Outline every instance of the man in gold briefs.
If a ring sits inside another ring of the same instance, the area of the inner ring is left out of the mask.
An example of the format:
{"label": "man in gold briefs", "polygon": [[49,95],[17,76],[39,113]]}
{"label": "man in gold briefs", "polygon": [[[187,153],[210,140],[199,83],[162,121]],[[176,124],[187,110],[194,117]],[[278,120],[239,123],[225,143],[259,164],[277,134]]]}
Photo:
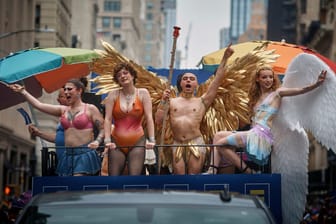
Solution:
{"label": "man in gold briefs", "polygon": [[161,102],[155,115],[155,121],[158,125],[162,124],[165,115],[164,110],[165,105],[169,106],[169,110],[170,123],[173,135],[174,145],[190,145],[190,147],[175,147],[172,149],[173,157],[173,173],[181,175],[186,174],[198,174],[202,172],[205,159],[206,147],[197,147],[197,145],[205,145],[200,129],[200,124],[207,110],[215,98],[221,82],[225,76],[226,70],[225,66],[228,59],[234,52],[230,44],[226,49],[220,64],[216,71],[214,79],[205,93],[200,97],[196,97],[194,94],[198,86],[198,83],[196,75],[189,73],[182,74],[178,77],[177,86],[179,93],[178,97],[170,99],[170,89],[165,89]]}

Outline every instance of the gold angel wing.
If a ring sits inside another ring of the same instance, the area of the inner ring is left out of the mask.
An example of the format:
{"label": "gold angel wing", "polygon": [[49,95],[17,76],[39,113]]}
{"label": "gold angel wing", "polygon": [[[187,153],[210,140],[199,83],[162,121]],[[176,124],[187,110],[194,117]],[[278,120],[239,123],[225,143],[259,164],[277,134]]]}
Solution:
{"label": "gold angel wing", "polygon": [[[201,131],[206,143],[210,144],[216,132],[223,130],[238,130],[240,122],[247,124],[249,124],[248,95],[249,88],[251,81],[251,74],[256,71],[256,68],[263,64],[269,64],[275,61],[278,56],[272,53],[275,51],[267,51],[262,48],[256,48],[256,49],[242,57],[236,59],[227,66],[226,76],[217,92],[217,96],[206,113],[201,125]],[[197,92],[197,96],[203,95],[206,91],[214,77],[214,74],[204,83],[200,85]]]}
{"label": "gold angel wing", "polygon": [[[94,60],[91,64],[91,70],[99,75],[89,81],[91,81],[97,84],[96,89],[99,89],[97,95],[105,94],[116,88],[120,88],[118,84],[113,80],[113,68],[118,64],[124,62],[130,63],[133,66],[137,73],[136,88],[145,88],[148,90],[152,100],[153,112],[154,115],[162,97],[163,92],[167,87],[167,81],[156,74],[146,69],[142,66],[129,59],[122,55],[107,42],[102,41],[102,45],[104,48],[104,50],[95,50],[101,57]],[[161,132],[165,134],[165,144],[171,144],[173,139],[169,121],[165,122],[167,123],[164,133],[160,128],[156,128],[156,142],[160,142]],[[169,154],[169,150],[160,150],[164,152],[163,155],[160,155],[161,163],[165,165],[169,164],[171,160]],[[171,92],[172,97],[176,96],[174,87],[170,87],[172,91]],[[145,123],[143,123],[143,127],[147,127]]]}

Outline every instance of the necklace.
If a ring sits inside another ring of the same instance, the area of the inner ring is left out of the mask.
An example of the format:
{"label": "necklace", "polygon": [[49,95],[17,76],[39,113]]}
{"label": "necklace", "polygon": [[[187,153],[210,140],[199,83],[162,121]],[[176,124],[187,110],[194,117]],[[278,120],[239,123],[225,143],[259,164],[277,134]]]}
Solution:
{"label": "necklace", "polygon": [[135,90],[133,93],[129,94],[126,95],[124,92],[123,95],[125,96],[126,104],[126,111],[127,113],[132,109],[133,105],[134,98],[135,94]]}

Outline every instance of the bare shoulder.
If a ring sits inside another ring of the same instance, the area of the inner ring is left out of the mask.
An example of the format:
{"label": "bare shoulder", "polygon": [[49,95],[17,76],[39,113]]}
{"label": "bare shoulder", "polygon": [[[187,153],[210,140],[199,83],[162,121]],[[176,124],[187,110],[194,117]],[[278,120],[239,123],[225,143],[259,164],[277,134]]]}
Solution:
{"label": "bare shoulder", "polygon": [[149,97],[150,96],[149,91],[145,88],[138,88],[138,92],[140,97],[142,98],[145,97]]}
{"label": "bare shoulder", "polygon": [[139,93],[142,94],[149,94],[148,90],[145,88],[138,88]]}
{"label": "bare shoulder", "polygon": [[120,90],[118,89],[114,89],[112,90],[108,93],[108,94],[106,98],[106,100],[111,101],[111,100],[115,100],[119,94]]}
{"label": "bare shoulder", "polygon": [[93,104],[87,104],[88,106],[89,111],[93,113],[98,112],[99,112],[98,108]]}

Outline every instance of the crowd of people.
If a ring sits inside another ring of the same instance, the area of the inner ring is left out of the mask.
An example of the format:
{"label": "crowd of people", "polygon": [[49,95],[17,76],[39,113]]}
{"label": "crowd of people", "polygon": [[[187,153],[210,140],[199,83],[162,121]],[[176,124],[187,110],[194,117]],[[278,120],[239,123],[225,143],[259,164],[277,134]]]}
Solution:
{"label": "crowd of people", "polygon": [[318,194],[314,195],[312,194],[307,197],[308,199],[307,201],[305,213],[304,212],[303,218],[300,224],[331,224],[336,223],[336,191],[332,191],[324,194]]}

